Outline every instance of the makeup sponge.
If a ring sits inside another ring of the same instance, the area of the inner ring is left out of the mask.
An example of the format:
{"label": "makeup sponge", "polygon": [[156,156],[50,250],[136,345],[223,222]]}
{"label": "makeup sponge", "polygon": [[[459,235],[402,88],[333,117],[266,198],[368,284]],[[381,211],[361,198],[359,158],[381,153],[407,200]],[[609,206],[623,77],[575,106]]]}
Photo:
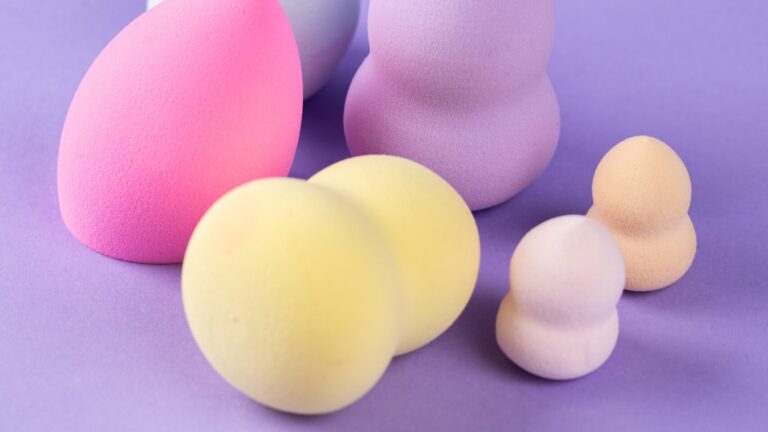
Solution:
{"label": "makeup sponge", "polygon": [[79,240],[92,249],[114,258],[145,263],[173,263],[181,261],[192,230],[207,208],[229,189],[257,178],[287,175],[295,154],[302,113],[301,74],[298,52],[288,21],[276,0],[174,0],[137,18],[110,42],[87,72],[72,101],[62,133],[58,164],[58,188],[61,211],[66,225]]}
{"label": "makeup sponge", "polygon": [[627,271],[626,289],[634,291],[653,291],[669,286],[681,278],[691,266],[696,252],[697,242],[696,233],[688,213],[691,200],[691,181],[684,163],[670,147],[657,139],[645,136],[639,136],[621,142],[608,152],[599,164],[594,177],[592,189],[594,203],[587,215],[604,224],[610,231],[622,249]]}
{"label": "makeup sponge", "polygon": [[182,272],[182,295],[187,318],[196,342],[210,363],[232,385],[255,400],[275,409],[303,415],[333,412],[358,400],[377,382],[394,355],[420,347],[445,332],[465,306],[474,287],[479,266],[479,237],[470,211],[452,188],[435,174],[414,162],[387,156],[371,156],[347,160],[327,168],[308,181],[289,179],[264,179],[246,184],[225,195],[206,213],[191,238]]}
{"label": "makeup sponge", "polygon": [[389,154],[403,156],[426,165],[451,183],[474,210],[496,205],[514,196],[541,174],[552,157],[559,137],[560,121],[558,103],[546,71],[554,36],[554,0],[489,0],[479,8],[475,0],[390,0],[371,2],[368,21],[371,52],[354,77],[346,102],[344,123],[348,145],[353,154]]}
{"label": "makeup sponge", "polygon": [[618,316],[616,307],[623,290],[625,271],[620,249],[607,230],[597,222],[584,216],[571,215],[555,218],[543,223],[526,234],[517,247],[511,260],[510,275],[511,288],[500,306],[496,324],[497,341],[505,354],[520,367],[531,373],[545,378],[561,380],[581,377],[597,369],[608,359],[616,344],[619,328]]}
{"label": "makeup sponge", "polygon": [[[283,7],[292,25],[300,53],[304,83],[304,97],[308,98],[314,94],[328,82],[347,50],[354,34],[358,21],[360,10],[359,0],[279,0]],[[148,9],[160,4],[164,0],[148,0],[147,5]]]}

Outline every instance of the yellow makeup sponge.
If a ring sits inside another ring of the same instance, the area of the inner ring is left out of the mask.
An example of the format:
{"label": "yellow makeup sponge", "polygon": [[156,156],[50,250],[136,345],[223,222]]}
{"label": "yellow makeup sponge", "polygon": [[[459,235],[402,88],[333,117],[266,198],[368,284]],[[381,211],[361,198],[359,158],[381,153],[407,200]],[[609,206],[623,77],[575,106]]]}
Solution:
{"label": "yellow makeup sponge", "polygon": [[326,413],[340,409],[359,399],[377,382],[393,356],[424,345],[441,334],[455,320],[471,296],[479,266],[479,238],[473,217],[457,193],[434,173],[413,162],[389,156],[369,156],[351,159],[328,168],[308,181],[285,179],[259,180],[240,187],[224,196],[207,212],[193,234],[185,259],[182,278],[184,307],[195,339],[212,366],[233,386],[259,402],[278,410],[303,414]]}
{"label": "yellow makeup sponge", "polygon": [[647,136],[640,136],[625,140],[617,145],[606,154],[597,168],[593,182],[593,207],[589,210],[588,215],[604,224],[620,245],[626,265],[627,276],[626,289],[636,291],[653,291],[669,286],[681,278],[691,266],[696,252],[697,242],[695,230],[688,214],[691,198],[691,181],[684,163],[670,147],[661,141]]}
{"label": "yellow makeup sponge", "polygon": [[479,235],[471,212],[458,193],[441,178],[423,166],[405,159],[388,156],[365,156],[340,162],[316,174],[308,181],[333,189],[349,198],[365,210],[387,239],[403,276],[404,311],[403,316],[403,335],[398,348],[398,354],[409,352],[427,344],[444,332],[456,319],[465,307],[472,293],[479,269],[480,251]]}

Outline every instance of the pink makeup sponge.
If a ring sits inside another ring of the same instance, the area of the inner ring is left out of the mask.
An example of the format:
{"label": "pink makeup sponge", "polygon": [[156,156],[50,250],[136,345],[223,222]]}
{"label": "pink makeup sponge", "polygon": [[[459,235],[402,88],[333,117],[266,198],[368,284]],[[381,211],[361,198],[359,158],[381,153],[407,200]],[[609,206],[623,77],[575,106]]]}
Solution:
{"label": "pink makeup sponge", "polygon": [[556,218],[543,223],[526,234],[517,247],[511,260],[510,277],[511,290],[500,305],[496,325],[497,341],[504,352],[512,361],[532,374],[551,379],[571,379],[583,376],[595,370],[605,362],[615,348],[619,327],[616,307],[623,290],[625,271],[620,249],[607,230],[597,222],[584,216],[571,215]]}
{"label": "pink makeup sponge", "polygon": [[171,0],[139,17],[114,38],[93,63],[74,96],[63,128],[58,165],[58,189],[62,215],[71,232],[88,247],[111,257],[143,263],[180,263],[191,233],[207,208],[227,190],[256,178],[287,175],[295,153],[301,119],[302,101],[301,71],[297,47],[289,23],[277,0]]}
{"label": "pink makeup sponge", "polygon": [[[309,98],[322,88],[331,78],[347,50],[355,32],[360,12],[360,0],[279,0],[291,23],[296,38],[301,58],[304,86],[304,97]],[[164,0],[147,0],[147,9],[158,6]]]}
{"label": "pink makeup sponge", "polygon": [[389,0],[371,2],[369,14],[369,35],[371,52],[356,74],[347,97],[344,122],[348,145],[353,154],[393,154],[413,159],[436,171],[459,191],[472,209],[481,209],[498,204],[514,196],[540,175],[552,157],[559,137],[560,121],[558,103],[546,71],[554,36],[554,0],[488,0],[480,8],[475,0]]}
{"label": "pink makeup sponge", "polygon": [[645,136],[639,136],[621,142],[608,152],[597,167],[593,182],[593,206],[587,215],[605,224],[622,249],[627,269],[626,289],[634,291],[653,291],[669,286],[681,278],[691,266],[696,253],[697,239],[694,227],[688,213],[691,200],[691,181],[684,163],[670,147],[657,139]]}

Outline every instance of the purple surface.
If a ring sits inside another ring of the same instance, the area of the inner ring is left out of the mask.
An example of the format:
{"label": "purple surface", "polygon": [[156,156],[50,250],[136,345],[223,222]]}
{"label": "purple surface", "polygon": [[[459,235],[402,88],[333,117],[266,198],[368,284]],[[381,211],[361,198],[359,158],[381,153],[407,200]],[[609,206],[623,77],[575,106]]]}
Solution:
{"label": "purple surface", "polygon": [[[561,147],[545,176],[511,202],[477,215],[483,242],[483,263],[476,294],[456,325],[429,347],[395,361],[379,385],[359,403],[341,413],[305,419],[268,411],[232,390],[208,366],[191,339],[180,304],[178,266],[158,267],[129,264],[105,258],[81,246],[63,227],[56,203],[55,167],[58,139],[68,103],[88,64],[111,37],[142,10],[143,0],[62,0],[0,2],[0,431],[94,430],[156,431],[451,430],[767,430],[768,420],[768,274],[766,177],[768,84],[768,2],[761,0],[683,2],[663,0],[559,0],[558,35],[551,71],[564,110]],[[493,326],[496,310],[507,287],[508,259],[523,233],[546,218],[589,209],[591,175],[602,154],[622,138],[639,133],[652,134],[670,143],[688,164],[695,188],[691,215],[699,232],[700,252],[689,274],[673,287],[655,294],[625,295],[620,304],[622,327],[617,349],[606,365],[590,377],[567,383],[547,382],[527,375],[507,361],[495,344]],[[362,31],[332,84],[308,103],[295,176],[306,176],[347,155],[340,126],[346,86],[367,48]]]}

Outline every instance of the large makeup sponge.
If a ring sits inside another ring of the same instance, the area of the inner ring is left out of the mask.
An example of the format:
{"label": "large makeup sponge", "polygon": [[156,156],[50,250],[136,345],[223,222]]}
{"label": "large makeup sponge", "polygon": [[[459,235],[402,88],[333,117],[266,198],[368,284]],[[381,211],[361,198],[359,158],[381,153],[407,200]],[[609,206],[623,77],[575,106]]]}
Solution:
{"label": "large makeup sponge", "polygon": [[[328,82],[347,50],[354,34],[360,13],[360,0],[279,0],[283,7],[291,23],[297,41],[301,59],[304,84],[304,97],[308,98],[314,94]],[[149,9],[163,2],[163,0],[148,0],[147,7]]]}
{"label": "large makeup sponge", "polygon": [[198,345],[213,367],[235,387],[266,406],[293,413],[312,414],[332,412],[353,403],[374,385],[393,356],[420,347],[443,333],[463,310],[474,287],[479,266],[479,235],[470,211],[452,188],[435,174],[412,161],[386,156],[369,156],[342,161],[321,172],[307,182],[289,179],[262,179],[236,189],[217,202],[202,219],[191,239],[182,271],[183,298],[188,321]]}
{"label": "large makeup sponge", "polygon": [[63,219],[74,235],[88,247],[111,257],[145,263],[172,263],[181,261],[192,230],[207,208],[229,189],[256,178],[287,175],[296,151],[302,108],[300,60],[290,26],[277,0],[174,0],[137,18],[110,42],[90,67],[71,103],[62,134],[58,165],[58,190]]}
{"label": "large makeup sponge", "polygon": [[389,154],[403,156],[425,165],[449,181],[475,210],[499,204],[518,193],[542,173],[555,151],[560,131],[559,106],[546,71],[554,36],[554,0],[488,0],[479,8],[475,0],[431,0],[425,1],[389,0],[371,2],[369,13],[370,54],[356,74],[347,97],[344,122],[348,145],[353,154]]}
{"label": "large makeup sponge", "polygon": [[354,158],[336,164],[315,175],[309,181],[332,189],[344,195],[361,207],[383,233],[391,247],[402,274],[405,305],[403,320],[404,333],[398,348],[398,354],[412,351],[430,342],[445,331],[462,312],[471,295],[478,275],[480,255],[479,235],[471,212],[459,195],[448,183],[423,166],[405,159],[380,155]]}
{"label": "large makeup sponge", "polygon": [[696,252],[697,242],[696,233],[688,213],[691,200],[691,181],[684,163],[670,147],[657,139],[645,136],[639,136],[621,142],[606,154],[596,170],[592,186],[594,204],[587,215],[600,221],[610,230],[622,249],[627,269],[626,289],[636,291],[651,291],[667,287],[681,278],[691,266]]}
{"label": "large makeup sponge", "polygon": [[510,275],[511,289],[500,306],[496,324],[497,341],[504,352],[512,361],[532,374],[551,379],[572,379],[586,375],[601,366],[611,354],[615,346],[619,328],[616,306],[623,290],[625,271],[620,249],[607,230],[597,222],[584,216],[569,215],[556,218],[543,223],[526,234],[517,247],[511,260]]}

